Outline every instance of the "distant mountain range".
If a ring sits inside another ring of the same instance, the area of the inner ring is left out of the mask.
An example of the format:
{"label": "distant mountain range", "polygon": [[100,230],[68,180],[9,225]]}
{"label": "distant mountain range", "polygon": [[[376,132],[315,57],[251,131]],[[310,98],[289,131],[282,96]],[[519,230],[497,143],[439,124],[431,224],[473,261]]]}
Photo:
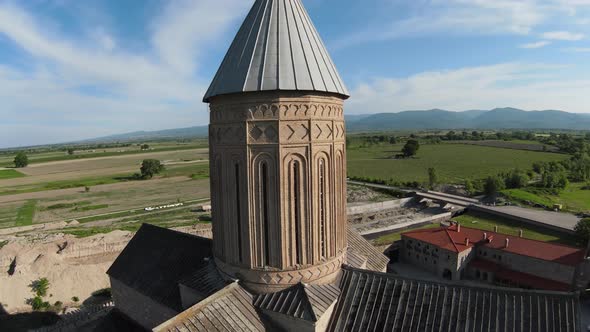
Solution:
{"label": "distant mountain range", "polygon": [[145,140],[168,139],[206,137],[208,136],[208,126],[198,126],[194,127],[171,129],[155,131],[140,131],[113,135],[90,139],[78,142],[76,143],[110,142],[142,141]]}
{"label": "distant mountain range", "polygon": [[[553,129],[590,130],[590,114],[579,114],[553,110],[539,111],[525,111],[513,108],[498,108],[489,111],[481,110],[473,110],[461,112],[454,112],[437,109],[420,111],[408,111],[397,113],[384,113],[364,115],[346,115],[347,130],[351,132],[370,131],[403,130],[452,129]],[[153,131],[140,131],[97,138],[83,141],[84,143],[91,142],[140,141],[145,140],[208,137],[208,126],[193,127]]]}
{"label": "distant mountain range", "polygon": [[408,111],[397,113],[383,113],[363,116],[355,115],[346,116],[348,131],[367,131],[435,129],[555,129],[590,130],[590,114],[579,114],[553,110],[537,111],[528,111],[512,108],[498,108],[489,111],[481,110],[473,110],[461,112],[453,112],[437,109],[421,111]]}

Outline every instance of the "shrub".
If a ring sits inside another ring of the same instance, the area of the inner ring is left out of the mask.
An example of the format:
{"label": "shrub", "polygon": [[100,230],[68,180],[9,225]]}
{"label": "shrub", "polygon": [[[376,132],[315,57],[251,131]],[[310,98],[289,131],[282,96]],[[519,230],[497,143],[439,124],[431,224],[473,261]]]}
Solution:
{"label": "shrub", "polygon": [[71,301],[78,302],[79,300],[79,298],[77,296],[73,296],[71,299],[73,300]]}
{"label": "shrub", "polygon": [[39,279],[34,281],[29,285],[34,293],[39,297],[43,297],[47,295],[47,291],[49,287],[49,282],[47,278],[41,278]]}

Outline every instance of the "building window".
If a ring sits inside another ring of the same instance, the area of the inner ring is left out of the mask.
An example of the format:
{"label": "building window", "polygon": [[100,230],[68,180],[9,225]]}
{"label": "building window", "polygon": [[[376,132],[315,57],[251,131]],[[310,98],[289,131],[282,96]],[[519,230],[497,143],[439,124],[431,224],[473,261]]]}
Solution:
{"label": "building window", "polygon": [[264,237],[264,258],[265,260],[263,266],[267,265],[271,265],[270,262],[271,247],[270,244],[270,231],[269,226],[270,222],[269,217],[269,203],[268,180],[269,182],[268,173],[268,167],[266,162],[262,162],[260,171],[261,187],[262,217]]}
{"label": "building window", "polygon": [[483,272],[482,277],[483,280],[488,280],[487,272]]}
{"label": "building window", "polygon": [[295,228],[295,258],[296,264],[303,264],[302,255],[302,244],[301,229],[302,225],[301,218],[301,196],[300,198],[301,190],[300,185],[301,171],[301,167],[299,161],[293,161],[291,169],[292,169],[292,180],[291,193],[293,205],[293,212]]}
{"label": "building window", "polygon": [[481,278],[481,274],[479,270],[476,270],[475,275],[477,279],[480,279]]}
{"label": "building window", "polygon": [[236,221],[237,241],[238,255],[239,263],[243,262],[242,243],[242,238],[241,240],[242,235],[241,230],[241,204],[240,181],[240,175],[239,171],[240,171],[238,162],[235,165],[235,184],[236,206]]}
{"label": "building window", "polygon": [[320,229],[320,252],[321,258],[327,257],[326,246],[326,209],[325,205],[326,185],[326,171],[325,162],[323,158],[319,160],[319,199]]}

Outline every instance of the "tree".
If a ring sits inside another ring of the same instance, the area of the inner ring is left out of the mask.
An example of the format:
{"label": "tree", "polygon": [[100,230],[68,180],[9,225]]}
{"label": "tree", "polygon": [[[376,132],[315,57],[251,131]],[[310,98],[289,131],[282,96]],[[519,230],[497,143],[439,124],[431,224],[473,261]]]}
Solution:
{"label": "tree", "polygon": [[466,180],[465,181],[465,189],[470,195],[474,195],[476,190],[475,189],[474,182],[468,179]]}
{"label": "tree", "polygon": [[504,189],[504,181],[502,181],[499,177],[495,176],[490,176],[485,180],[484,187],[484,191],[485,195],[490,197],[494,196],[500,191]]}
{"label": "tree", "polygon": [[397,144],[397,140],[395,136],[391,136],[389,139],[389,143],[392,144]]}
{"label": "tree", "polygon": [[429,181],[429,185],[430,189],[434,189],[434,188],[438,181],[438,177],[437,172],[435,168],[430,168],[428,169]]}
{"label": "tree", "polygon": [[142,146],[141,144],[141,150],[147,150],[151,147],[147,144],[143,144]]}
{"label": "tree", "polygon": [[18,152],[14,159],[14,163],[16,168],[23,168],[28,166],[28,159],[27,155],[24,152],[20,151],[22,152]]}
{"label": "tree", "polygon": [[143,160],[142,165],[140,169],[142,178],[150,178],[164,170],[164,167],[159,160],[151,159],[147,159]]}
{"label": "tree", "polygon": [[416,155],[418,150],[420,146],[418,141],[416,140],[411,139],[410,141],[409,139],[403,148],[402,151],[405,157],[410,157]]}
{"label": "tree", "polygon": [[75,151],[73,148],[68,148],[67,151],[68,155],[73,155]]}
{"label": "tree", "polygon": [[580,220],[576,225],[574,229],[576,233],[578,236],[586,241],[590,240],[590,218],[586,218],[581,220]]}
{"label": "tree", "polygon": [[528,175],[524,172],[521,171],[517,169],[512,171],[507,174],[505,178],[505,182],[506,188],[511,189],[523,188],[523,187],[527,186],[529,179]]}

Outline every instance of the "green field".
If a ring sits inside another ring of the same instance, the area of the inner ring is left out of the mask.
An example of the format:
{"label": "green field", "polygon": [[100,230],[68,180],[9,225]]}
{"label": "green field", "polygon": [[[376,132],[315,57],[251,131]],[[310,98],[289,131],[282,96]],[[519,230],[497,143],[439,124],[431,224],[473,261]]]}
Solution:
{"label": "green field", "polygon": [[17,213],[16,222],[16,226],[23,226],[32,225],[36,210],[37,200],[29,200],[23,205],[18,209]]}
{"label": "green field", "polygon": [[402,145],[387,145],[375,145],[366,148],[356,147],[348,150],[348,177],[355,177],[372,178],[404,182],[415,181],[424,182],[428,181],[428,168],[433,167],[437,170],[440,183],[461,183],[467,179],[477,179],[484,178],[490,175],[517,168],[524,169],[530,169],[533,163],[540,161],[557,161],[569,158],[569,156],[560,154],[529,151],[517,151],[508,149],[460,144],[443,144],[421,145],[420,149],[414,158],[402,159],[392,159],[395,155],[401,153]]}
{"label": "green field", "polygon": [[462,215],[454,218],[453,220],[458,222],[465,227],[473,228],[490,231],[494,231],[494,226],[498,226],[498,233],[519,236],[519,230],[523,230],[523,237],[526,238],[546,242],[553,242],[573,246],[582,246],[584,245],[579,239],[574,236],[568,235],[538,227],[522,223],[519,223],[490,215],[481,213],[468,212],[468,213]]}
{"label": "green field", "polygon": [[512,189],[502,191],[502,194],[511,200],[523,204],[527,204],[527,202],[543,205],[547,207],[551,207],[555,204],[560,204],[564,206],[564,210],[572,212],[586,212],[590,211],[590,190],[581,189],[587,185],[580,183],[574,183],[569,185],[566,189],[562,191],[557,195],[550,194],[534,188],[526,189]]}
{"label": "green field", "polygon": [[[87,151],[79,151],[72,155],[69,155],[63,151],[55,151],[35,153],[27,153],[29,160],[29,164],[35,164],[55,161],[72,160],[128,155],[172,151],[179,151],[200,148],[206,148],[208,147],[205,141],[201,140],[190,144],[164,144],[152,144],[152,149],[148,150],[141,150],[136,146],[121,148],[112,148]],[[10,167],[14,166],[14,155],[10,154],[0,156],[0,167]]]}
{"label": "green field", "polygon": [[[134,179],[133,174],[117,174],[104,176],[83,178],[70,180],[65,180],[37,183],[33,184],[4,187],[0,187],[0,195],[11,195],[51,190],[91,187],[100,185],[131,181],[142,181],[144,180]],[[156,177],[164,177],[187,176],[195,180],[209,178],[209,164],[206,162],[193,164],[168,167],[160,174]]]}
{"label": "green field", "polygon": [[0,170],[0,180],[4,179],[8,179],[24,177],[25,175],[22,173],[12,169],[7,169],[9,170]]}

